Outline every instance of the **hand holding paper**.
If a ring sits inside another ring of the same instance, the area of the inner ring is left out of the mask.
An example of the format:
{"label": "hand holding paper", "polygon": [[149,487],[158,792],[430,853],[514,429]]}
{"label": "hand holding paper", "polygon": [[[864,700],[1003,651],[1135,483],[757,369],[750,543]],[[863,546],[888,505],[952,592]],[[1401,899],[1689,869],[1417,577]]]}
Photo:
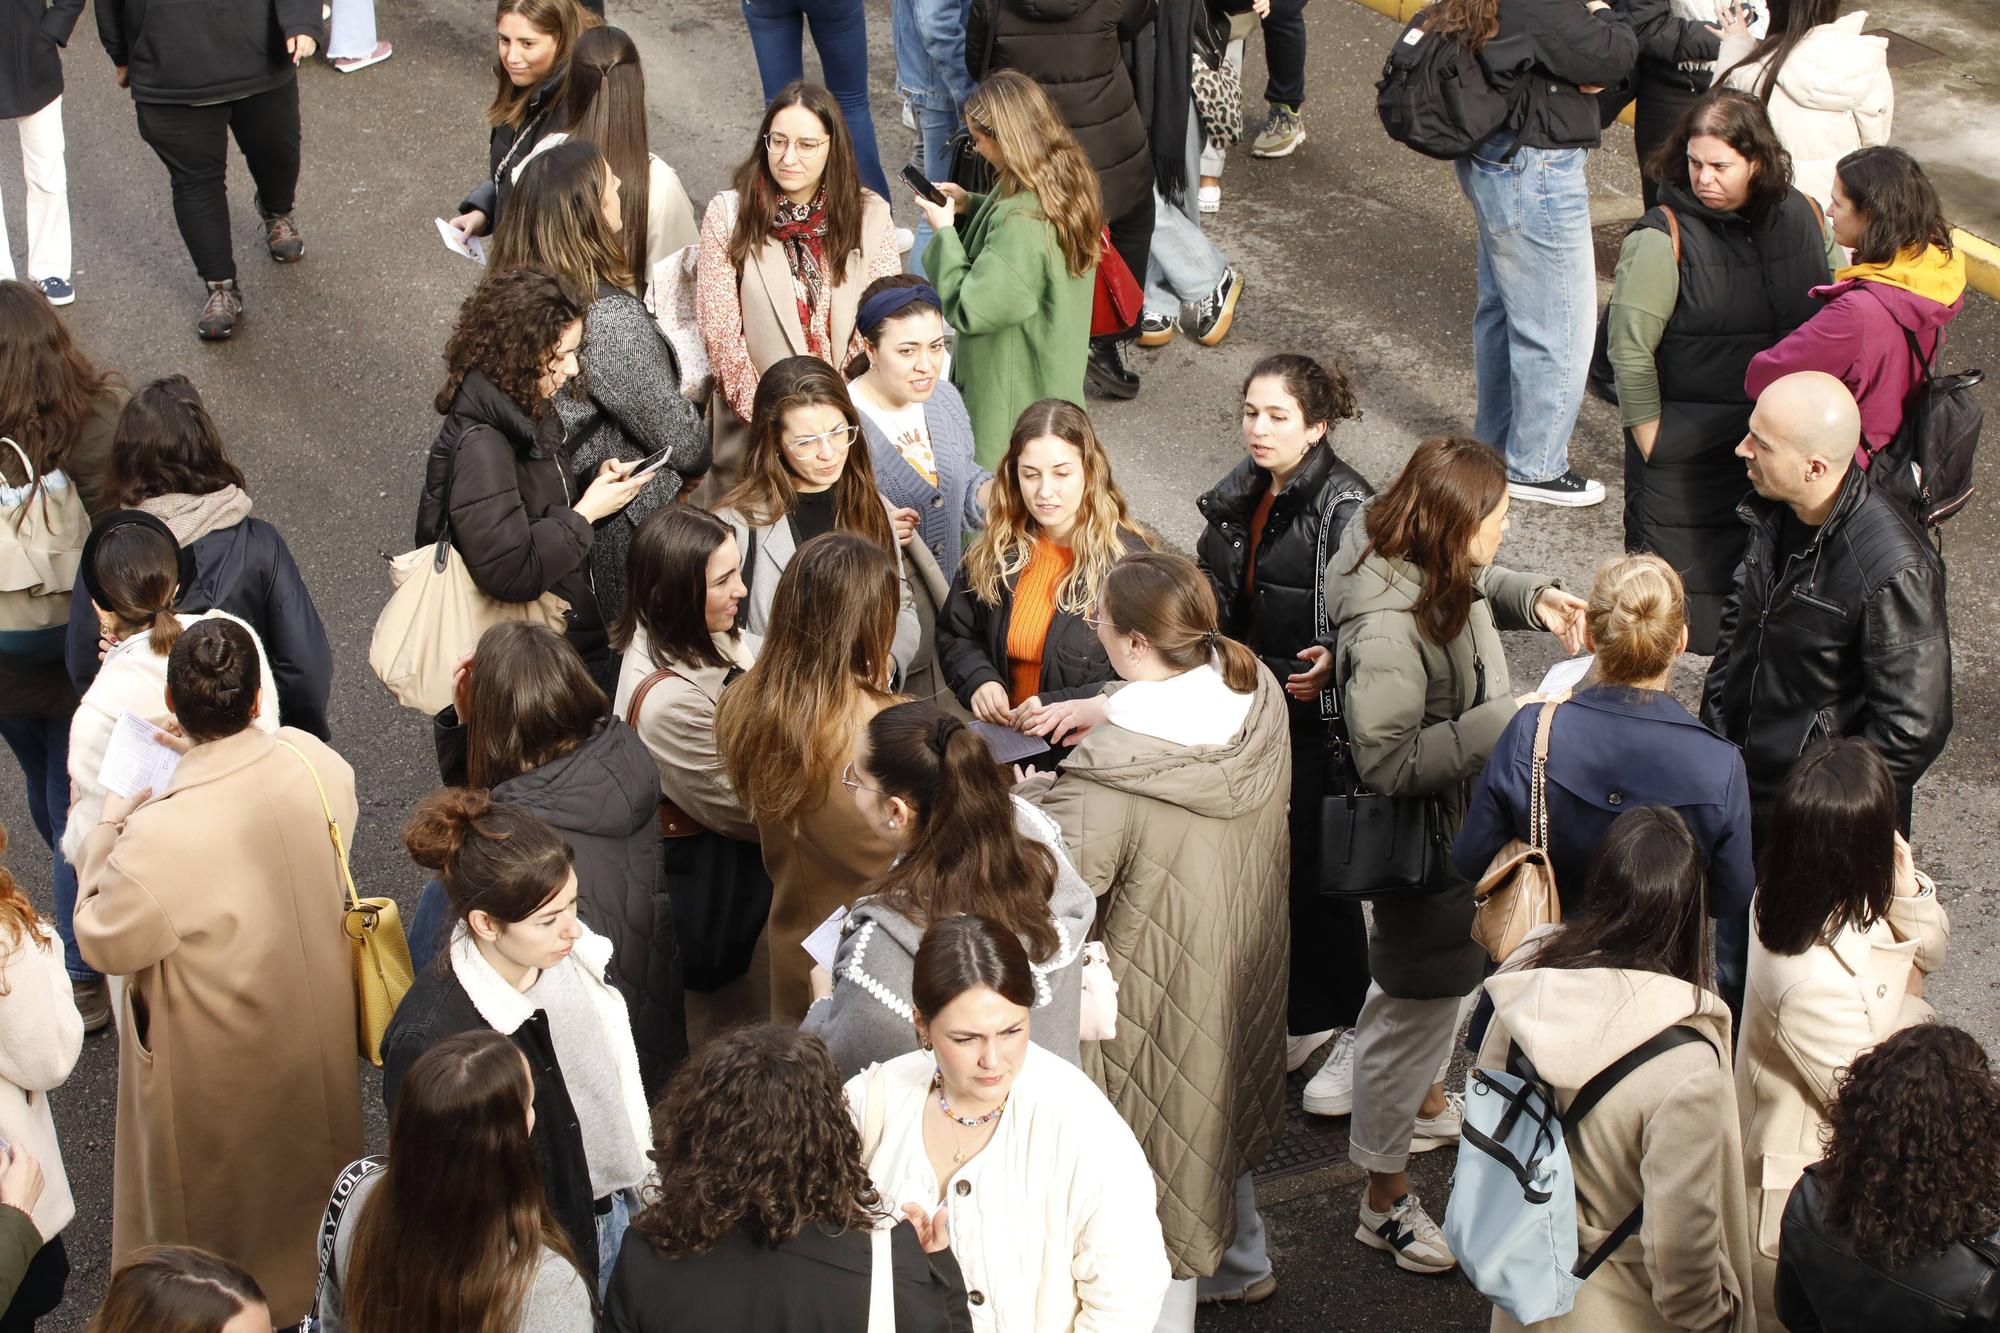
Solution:
{"label": "hand holding paper", "polygon": [[98,777],[99,783],[109,792],[121,797],[134,797],[144,790],[158,794],[166,791],[181,758],[182,751],[168,741],[165,732],[127,710],[121,712],[113,730]]}
{"label": "hand holding paper", "polygon": [[844,906],[837,909],[802,941],[802,946],[819,966],[831,970],[839,941],[841,926],[849,910]]}
{"label": "hand holding paper", "polygon": [[477,235],[468,234],[461,236],[460,232],[444,219],[436,218],[436,224],[441,238],[448,249],[484,265],[487,261],[481,240]]}

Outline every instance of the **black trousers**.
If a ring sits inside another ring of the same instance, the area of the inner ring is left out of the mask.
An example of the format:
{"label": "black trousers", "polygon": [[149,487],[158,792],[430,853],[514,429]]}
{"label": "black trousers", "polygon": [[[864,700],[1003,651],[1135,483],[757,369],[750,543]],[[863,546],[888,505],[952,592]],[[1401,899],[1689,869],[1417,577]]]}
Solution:
{"label": "black trousers", "polygon": [[[1142,290],[1145,284],[1155,219],[1153,196],[1150,190],[1139,205],[1120,217],[1106,219],[1113,247],[1132,273]],[[1113,341],[1122,341],[1137,337],[1137,323],[1120,334],[1110,336]]]}
{"label": "black trousers", "polygon": [[1287,1029],[1294,1037],[1355,1024],[1370,984],[1367,927],[1360,903],[1321,895],[1320,806],[1326,787],[1328,758],[1321,728],[1309,730],[1293,729],[1292,795],[1290,809],[1291,861],[1290,886],[1291,942]]}
{"label": "black trousers", "polygon": [[255,183],[259,202],[266,215],[292,211],[301,160],[301,126],[297,80],[293,76],[277,87],[250,97],[204,106],[135,102],[139,133],[168,169],[176,220],[195,267],[204,281],[222,281],[236,277],[226,187],[228,139],[233,135]]}
{"label": "black trousers", "polygon": [[31,1333],[37,1320],[54,1312],[62,1301],[70,1268],[62,1236],[58,1235],[44,1244],[35,1254],[15,1291],[12,1301],[0,1315],[0,1333]]}

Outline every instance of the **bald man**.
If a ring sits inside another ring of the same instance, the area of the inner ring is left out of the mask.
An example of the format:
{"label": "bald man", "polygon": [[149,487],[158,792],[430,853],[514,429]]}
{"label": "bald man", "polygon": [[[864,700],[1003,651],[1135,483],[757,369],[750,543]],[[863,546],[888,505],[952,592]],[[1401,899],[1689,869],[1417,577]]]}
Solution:
{"label": "bald man", "polygon": [[1718,647],[1703,688],[1701,720],[1743,748],[1757,831],[1793,761],[1810,745],[1829,736],[1861,736],[1881,750],[1899,786],[1902,828],[1908,832],[1911,789],[1941,751],[1952,725],[1951,671],[1943,563],[1901,504],[1871,489],[1864,471],[1850,467],[1862,429],[1853,397],[1837,378],[1803,371],[1776,379],[1757,400],[1746,437],[1735,450],[1755,491],[1738,509],[1752,533],[1723,616]]}

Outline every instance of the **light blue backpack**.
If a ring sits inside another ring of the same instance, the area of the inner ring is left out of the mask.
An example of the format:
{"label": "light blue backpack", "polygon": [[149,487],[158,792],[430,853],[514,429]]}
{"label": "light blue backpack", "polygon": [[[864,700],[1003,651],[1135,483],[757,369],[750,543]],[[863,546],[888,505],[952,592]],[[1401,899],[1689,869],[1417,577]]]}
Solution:
{"label": "light blue backpack", "polygon": [[1474,1068],[1467,1078],[1463,1134],[1442,1231],[1463,1272],[1479,1292],[1523,1326],[1569,1313],[1580,1285],[1641,1225],[1644,1204],[1634,1208],[1591,1255],[1579,1263],[1574,1178],[1566,1137],[1627,1074],[1671,1048],[1708,1039],[1691,1027],[1677,1026],[1661,1032],[1601,1071],[1580,1089],[1567,1110],[1559,1110],[1550,1089],[1516,1045],[1510,1044],[1506,1070]]}

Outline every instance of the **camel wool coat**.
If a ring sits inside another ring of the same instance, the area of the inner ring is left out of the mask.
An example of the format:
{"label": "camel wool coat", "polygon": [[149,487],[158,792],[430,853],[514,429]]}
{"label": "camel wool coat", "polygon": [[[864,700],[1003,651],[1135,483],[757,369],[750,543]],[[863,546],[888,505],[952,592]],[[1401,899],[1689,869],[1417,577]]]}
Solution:
{"label": "camel wool coat", "polygon": [[310,1307],[317,1276],[316,1233],[328,1192],[342,1167],[363,1154],[354,982],[341,912],[347,898],[312,773],[278,742],[294,745],[317,773],[344,839],[351,842],[358,812],[352,769],[331,747],[292,727],[271,735],[253,728],[190,749],[167,789],[120,825],[100,823],[84,839],[74,929],[85,960],[100,971],[126,979],[118,1016],[119,1081],[114,1164],[113,1265],[146,1244],[196,1245],[245,1266],[267,1294],[274,1324],[297,1323]]}
{"label": "camel wool coat", "polygon": [[1754,1249],[1754,1289],[1760,1326],[1781,1329],[1775,1306],[1775,1284],[1783,1215],[1792,1189],[1805,1168],[1823,1157],[1822,1134],[1841,1072],[1859,1055],[1902,1028],[1935,1018],[1927,1001],[1908,994],[1912,968],[1934,973],[1945,961],[1949,926],[1943,907],[1924,880],[1919,896],[1894,896],[1886,915],[1863,930],[1850,928],[1796,956],[1773,953],[1752,930],[1736,1069],[1737,1094],[1744,1144],[1744,1169]]}
{"label": "camel wool coat", "polygon": [[[1106,692],[1112,718],[1081,740],[1053,778],[1035,778],[1018,790],[1059,824],[1073,863],[1100,899],[1097,929],[1119,986],[1117,1034],[1112,1040],[1085,1044],[1084,1064],[1138,1136],[1156,1177],[1167,1252],[1177,1277],[1212,1275],[1235,1233],[1236,1180],[1263,1160],[1283,1123],[1285,1083],[1284,1043],[1290,954],[1288,807],[1291,769],[1287,702],[1275,678],[1261,668],[1244,723],[1222,744],[1178,744],[1119,725],[1117,699],[1129,691],[1156,692],[1213,669],[1204,667],[1171,681],[1118,684]],[[1198,698],[1161,698],[1167,710],[1187,718],[1202,707]]]}

